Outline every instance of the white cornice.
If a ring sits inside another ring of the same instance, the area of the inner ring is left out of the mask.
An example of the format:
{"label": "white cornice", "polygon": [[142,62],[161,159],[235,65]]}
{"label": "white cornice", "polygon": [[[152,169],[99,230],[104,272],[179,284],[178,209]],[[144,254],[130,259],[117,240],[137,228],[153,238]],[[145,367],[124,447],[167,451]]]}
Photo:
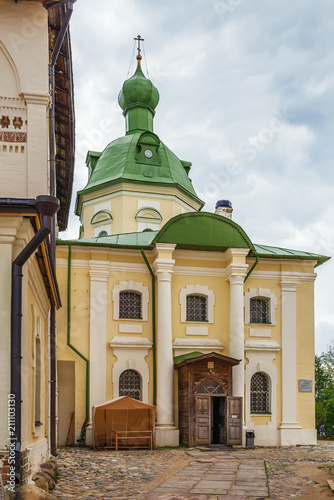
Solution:
{"label": "white cornice", "polygon": [[209,339],[207,338],[203,339],[175,338],[172,345],[174,350],[183,349],[190,349],[195,350],[197,349],[203,351],[203,350],[210,351],[220,351],[224,349],[224,345],[217,339]]}
{"label": "white cornice", "polygon": [[125,348],[148,349],[152,347],[153,345],[151,341],[146,337],[140,338],[136,337],[124,336],[114,336],[112,340],[109,343],[110,347]]}
{"label": "white cornice", "polygon": [[266,340],[268,341],[262,340],[249,340],[245,341],[245,351],[279,351],[282,349],[276,341]]}
{"label": "white cornice", "polygon": [[257,279],[280,280],[290,280],[307,281],[314,282],[317,276],[316,273],[291,272],[285,271],[259,271],[255,270],[251,273],[250,278]]}
{"label": "white cornice", "polygon": [[[101,267],[102,269],[111,271],[116,272],[131,272],[148,274],[150,272],[145,264],[138,263],[116,262],[106,262]],[[90,261],[88,260],[72,259],[71,264],[72,269],[93,269],[90,265]],[[56,263],[57,267],[67,268],[68,262],[66,258],[57,258]]]}
{"label": "white cornice", "polygon": [[[157,185],[144,186],[147,191],[138,191],[138,184],[129,182],[120,182],[108,187],[95,188],[94,194],[90,192],[86,193],[83,193],[83,206],[94,204],[101,201],[109,201],[110,199],[125,195],[137,198],[151,198],[165,200],[173,200],[187,210],[196,211],[200,208],[201,204],[181,190],[176,187]],[[109,193],[112,188],[113,192]]]}

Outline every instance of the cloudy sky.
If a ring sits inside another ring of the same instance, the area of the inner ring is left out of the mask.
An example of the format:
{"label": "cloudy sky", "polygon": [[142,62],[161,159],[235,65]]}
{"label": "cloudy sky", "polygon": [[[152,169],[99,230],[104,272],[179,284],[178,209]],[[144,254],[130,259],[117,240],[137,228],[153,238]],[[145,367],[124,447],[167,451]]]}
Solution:
{"label": "cloudy sky", "polygon": [[[125,79],[131,76],[136,65],[133,56],[134,38],[138,33],[144,38],[145,58],[143,68],[161,93],[155,119],[155,132],[180,159],[192,161],[191,178],[199,196],[205,203],[204,210],[213,212],[217,199],[231,199],[234,208],[233,219],[243,227],[254,243],[304,250],[334,256],[334,178],[333,157],[334,101],[334,2],[330,0],[184,0],[155,1],[139,0],[78,0],[75,4],[71,25],[76,111],[76,163],[74,192],[84,187],[87,181],[85,158],[88,149],[102,151],[110,141],[124,134],[124,119],[117,102],[117,96]],[[334,259],[318,268],[316,286],[316,351],[320,353],[334,337]],[[75,195],[72,205],[69,229],[61,238],[77,238],[79,223],[73,213]]]}

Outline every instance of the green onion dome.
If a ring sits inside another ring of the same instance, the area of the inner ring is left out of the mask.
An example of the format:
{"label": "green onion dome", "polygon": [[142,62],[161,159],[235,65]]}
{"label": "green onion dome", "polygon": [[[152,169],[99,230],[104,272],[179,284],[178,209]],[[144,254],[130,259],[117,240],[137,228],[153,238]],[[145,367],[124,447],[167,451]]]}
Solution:
{"label": "green onion dome", "polygon": [[124,82],[121,92],[119,94],[118,100],[119,104],[123,110],[124,114],[131,108],[136,107],[142,107],[149,108],[153,114],[156,107],[157,107],[159,100],[159,93],[157,89],[149,79],[147,79],[143,73],[140,65],[138,65],[134,75],[129,79]]}

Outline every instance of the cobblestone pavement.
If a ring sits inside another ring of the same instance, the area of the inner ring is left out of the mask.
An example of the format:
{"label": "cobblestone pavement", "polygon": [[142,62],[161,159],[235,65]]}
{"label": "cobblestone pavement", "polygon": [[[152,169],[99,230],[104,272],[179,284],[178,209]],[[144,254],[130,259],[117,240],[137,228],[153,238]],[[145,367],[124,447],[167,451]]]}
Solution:
{"label": "cobblestone pavement", "polygon": [[74,447],[61,449],[58,461],[60,476],[56,489],[52,493],[53,499],[68,499],[75,498],[79,500],[106,499],[110,498],[148,500],[233,500],[279,498],[295,498],[299,500],[324,500],[333,496],[326,483],[326,478],[332,478],[330,468],[334,463],[334,443],[322,442],[317,446],[228,450],[213,450],[205,448],[181,449],[170,449],[118,451],[94,451],[88,448]]}

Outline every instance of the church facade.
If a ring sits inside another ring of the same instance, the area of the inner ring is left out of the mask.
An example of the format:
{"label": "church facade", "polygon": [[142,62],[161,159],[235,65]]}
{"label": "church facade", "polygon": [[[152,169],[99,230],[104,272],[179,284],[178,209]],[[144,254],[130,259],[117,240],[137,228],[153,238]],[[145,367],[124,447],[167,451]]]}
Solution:
{"label": "church facade", "polygon": [[70,443],[85,436],[87,445],[91,443],[92,407],[122,396],[128,396],[157,406],[156,446],[214,444],[245,445],[246,429],[255,431],[255,445],[316,444],[314,413],[314,294],[315,268],[328,259],[322,255],[255,244],[232,217],[232,204],[225,200],[218,200],[215,213],[205,212],[189,178],[191,163],[179,159],[153,131],[153,119],[159,99],[158,91],[142,72],[139,54],[137,70],[125,83],[118,98],[126,121],[126,134],[110,143],[102,153],[89,151],[87,155],[88,183],[77,195],[76,212],[81,222],[79,240],[59,241],[57,249],[57,276],[63,303],[57,319],[58,343],[59,445],[65,444],[70,429]]}

